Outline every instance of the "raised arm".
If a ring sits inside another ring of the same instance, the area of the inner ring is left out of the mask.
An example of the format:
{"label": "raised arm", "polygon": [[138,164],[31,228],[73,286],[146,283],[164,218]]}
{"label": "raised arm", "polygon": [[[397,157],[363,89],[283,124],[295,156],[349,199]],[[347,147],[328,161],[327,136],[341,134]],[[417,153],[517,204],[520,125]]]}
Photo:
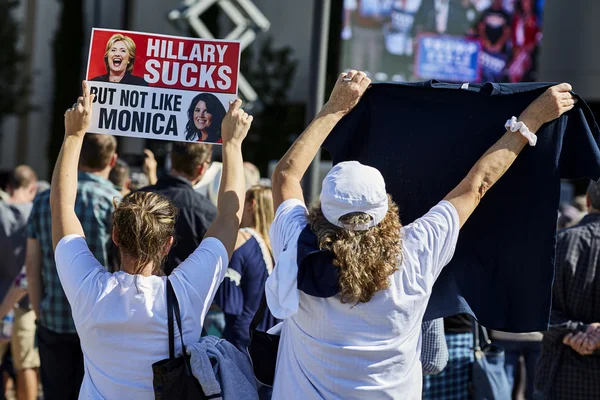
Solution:
{"label": "raised arm", "polygon": [[90,124],[92,111],[92,104],[94,96],[90,94],[90,90],[87,82],[82,81],[83,94],[73,106],[65,112],[65,136],[53,173],[51,185],[50,200],[52,220],[52,236],[53,246],[55,250],[59,241],[65,236],[72,234],[84,235],[81,224],[74,210],[77,191],[77,171],[83,138]]}
{"label": "raised arm", "polygon": [[241,147],[243,141],[251,125],[253,118],[239,108],[242,101],[238,99],[231,103],[228,111],[223,120],[221,129],[223,143],[222,148],[223,164],[217,204],[217,217],[204,237],[214,237],[220,240],[226,248],[230,258],[234,250],[242,215],[245,196],[245,180]]}
{"label": "raised arm", "polygon": [[364,72],[351,71],[340,75],[332,92],[329,100],[315,118],[293,144],[276,166],[272,179],[272,189],[275,211],[283,201],[293,198],[304,200],[300,181],[323,143],[338,122],[342,118],[355,107],[371,82]]}
{"label": "raised arm", "polygon": [[[444,198],[452,203],[457,210],[462,227],[473,212],[487,191],[497,182],[513,163],[528,142],[519,132],[507,131],[476,163],[465,178]],[[557,118],[574,107],[575,100],[570,93],[571,85],[564,83],[552,87],[547,90],[528,106],[518,119],[524,123],[533,134],[545,124]]]}

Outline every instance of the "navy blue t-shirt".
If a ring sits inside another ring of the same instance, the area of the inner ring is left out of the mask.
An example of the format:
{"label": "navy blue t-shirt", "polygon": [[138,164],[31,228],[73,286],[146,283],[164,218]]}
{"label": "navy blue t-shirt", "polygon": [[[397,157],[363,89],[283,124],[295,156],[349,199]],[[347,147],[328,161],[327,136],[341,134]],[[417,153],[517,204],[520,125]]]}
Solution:
{"label": "navy blue t-shirt", "polygon": [[[226,325],[222,336],[239,349],[245,352],[250,342],[249,326],[260,305],[264,292],[265,283],[269,274],[259,244],[253,236],[234,252],[229,263],[228,271],[224,280],[218,290],[214,302],[224,311]],[[276,320],[267,309],[263,320],[256,329],[266,331],[276,324]]]}
{"label": "navy blue t-shirt", "polygon": [[[487,194],[461,231],[453,260],[444,270],[435,285],[425,320],[465,313],[473,314],[485,327],[497,330],[519,332],[546,330],[551,306],[557,211],[560,191],[560,178],[600,178],[600,132],[587,105],[580,99],[575,109],[539,130],[537,146],[525,148],[512,167]],[[401,222],[405,225],[420,217],[441,200],[464,178],[474,164],[505,132],[504,123],[513,116],[517,116],[551,84],[545,83],[501,84],[447,84],[432,81],[406,84],[373,84],[356,108],[339,123],[323,145],[332,155],[334,164],[349,160],[355,160],[378,169],[385,178],[387,189],[399,206]]]}

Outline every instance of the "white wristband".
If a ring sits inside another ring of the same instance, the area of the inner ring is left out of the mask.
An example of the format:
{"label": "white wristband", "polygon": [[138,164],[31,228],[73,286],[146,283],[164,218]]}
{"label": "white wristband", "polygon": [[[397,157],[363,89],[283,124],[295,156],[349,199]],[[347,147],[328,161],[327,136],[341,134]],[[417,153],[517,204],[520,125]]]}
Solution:
{"label": "white wristband", "polygon": [[517,118],[513,116],[512,118],[505,123],[505,128],[511,132],[515,132],[519,131],[521,135],[525,137],[528,141],[530,146],[535,146],[537,142],[537,136],[530,131],[526,125],[522,122],[517,120]]}

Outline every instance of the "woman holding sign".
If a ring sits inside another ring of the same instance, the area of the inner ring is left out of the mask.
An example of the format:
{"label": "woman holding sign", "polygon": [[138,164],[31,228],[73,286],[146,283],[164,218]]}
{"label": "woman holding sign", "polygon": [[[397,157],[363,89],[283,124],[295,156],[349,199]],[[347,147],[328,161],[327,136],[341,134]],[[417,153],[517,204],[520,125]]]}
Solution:
{"label": "woman holding sign", "polygon": [[[166,278],[162,265],[173,243],[177,210],[170,201],[161,195],[145,192],[136,192],[124,197],[114,212],[113,240],[119,249],[121,264],[120,272],[108,273],[88,249],[81,224],[73,208],[77,192],[77,168],[83,140],[91,120],[93,96],[84,81],[84,94],[73,107],[65,112],[65,136],[53,175],[50,198],[52,218],[52,235],[58,274],[69,303],[84,353],[85,374],[79,395],[81,399],[154,399],[152,364],[169,357],[167,287],[171,286],[178,300],[182,323],[183,341],[188,344],[196,343],[201,335],[203,320],[228,267],[229,260],[234,250],[243,210],[245,187],[241,147],[253,119],[241,109],[239,99],[230,103],[229,111],[223,121],[223,168],[219,196],[217,218],[196,250]],[[175,340],[175,354],[181,354],[180,340]]]}
{"label": "woman holding sign", "polygon": [[132,75],[136,54],[136,44],[130,37],[120,34],[115,34],[107,41],[104,57],[104,61],[107,72],[105,75],[98,76],[90,80],[96,81],[148,86],[148,84],[143,78]]}
{"label": "woman holding sign", "polygon": [[225,116],[226,112],[224,107],[220,101],[215,95],[208,93],[199,93],[192,101],[188,109],[188,121],[186,125],[186,140],[191,141],[218,143],[222,143],[221,132],[221,122]]}

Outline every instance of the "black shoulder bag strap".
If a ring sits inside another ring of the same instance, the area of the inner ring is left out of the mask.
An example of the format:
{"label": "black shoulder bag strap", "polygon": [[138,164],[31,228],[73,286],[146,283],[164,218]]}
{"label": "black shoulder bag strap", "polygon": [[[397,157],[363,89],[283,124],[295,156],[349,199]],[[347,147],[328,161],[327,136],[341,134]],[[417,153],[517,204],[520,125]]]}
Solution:
{"label": "black shoulder bag strap", "polygon": [[191,375],[191,367],[189,359],[186,352],[186,348],[183,340],[182,325],[179,304],[171,283],[167,277],[167,304],[169,315],[168,314],[169,342],[169,348],[170,358],[175,358],[174,341],[173,311],[177,322],[181,341],[182,355],[186,369],[187,375]]}

